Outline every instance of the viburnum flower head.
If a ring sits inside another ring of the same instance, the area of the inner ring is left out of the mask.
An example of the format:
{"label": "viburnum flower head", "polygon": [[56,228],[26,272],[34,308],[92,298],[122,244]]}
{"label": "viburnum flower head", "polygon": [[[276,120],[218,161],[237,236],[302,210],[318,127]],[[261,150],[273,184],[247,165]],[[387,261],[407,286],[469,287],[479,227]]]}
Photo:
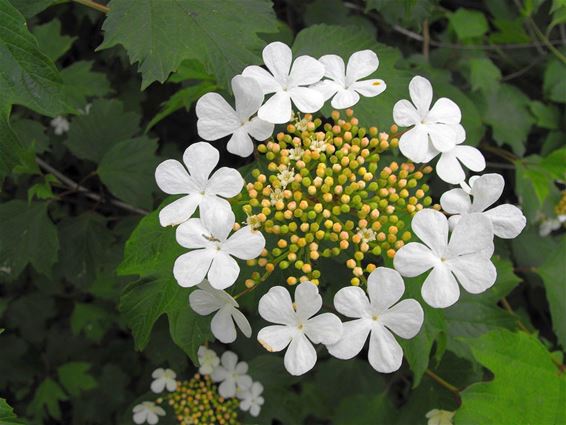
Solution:
{"label": "viburnum flower head", "polygon": [[493,250],[493,235],[491,221],[482,214],[473,213],[462,217],[452,232],[448,241],[449,228],[448,219],[442,213],[432,209],[425,209],[420,211],[413,217],[411,225],[414,233],[424,243],[412,242],[402,247],[394,256],[394,268],[404,276],[415,277],[432,269],[421,288],[423,298],[431,307],[444,308],[453,305],[459,298],[460,293],[458,282],[467,291],[473,294],[481,293],[493,285],[497,275],[496,268],[490,260]]}
{"label": "viburnum flower head", "polygon": [[367,295],[362,288],[354,286],[346,287],[339,290],[334,297],[334,304],[337,311],[345,316],[356,319],[343,323],[343,337],[336,343],[327,347],[330,354],[341,359],[351,359],[361,351],[369,335],[370,340],[369,347],[368,359],[372,367],[379,372],[390,373],[399,369],[402,363],[403,355],[403,350],[396,340],[394,334],[406,339],[412,338],[420,331],[424,317],[423,309],[415,299],[406,299],[398,302],[405,290],[404,282],[398,272],[390,268],[379,267],[368,276]]}
{"label": "viburnum flower head", "polygon": [[199,368],[199,373],[203,375],[208,375],[212,374],[213,370],[220,364],[220,360],[215,351],[207,348],[204,346],[200,346],[197,353],[200,367]]}
{"label": "viburnum flower head", "polygon": [[452,421],[455,415],[455,412],[437,409],[433,409],[426,414],[427,421],[427,425],[453,425]]}
{"label": "viburnum flower head", "polygon": [[176,378],[176,374],[173,370],[169,369],[158,368],[152,373],[152,377],[154,380],[151,384],[150,389],[155,393],[161,393],[165,389],[170,392],[175,391],[177,386]]}
{"label": "viburnum flower head", "polygon": [[272,287],[259,301],[258,311],[262,318],[278,325],[268,326],[260,330],[257,337],[258,341],[270,352],[282,351],[288,346],[284,359],[284,366],[291,375],[302,375],[313,368],[317,359],[317,354],[311,342],[329,345],[337,342],[342,334],[342,324],[337,316],[331,313],[325,313],[315,316],[322,306],[322,299],[316,286],[310,282],[306,281],[297,286],[295,292],[295,302],[293,303],[288,290],[281,286]]}
{"label": "viburnum flower head", "polygon": [[299,56],[293,62],[292,51],[286,44],[279,42],[273,42],[265,47],[262,54],[264,63],[270,72],[256,65],[246,67],[242,73],[243,76],[255,79],[259,84],[264,94],[274,94],[259,108],[258,117],[270,123],[285,123],[291,120],[292,114],[292,102],[300,112],[312,113],[321,109],[324,103],[323,95],[312,88],[306,87],[319,82],[325,73],[324,65],[311,56]]}
{"label": "viburnum flower head", "polygon": [[178,283],[185,288],[197,285],[206,277],[212,286],[217,289],[224,289],[232,285],[239,275],[240,269],[233,257],[245,260],[253,259],[259,256],[265,245],[265,240],[262,234],[248,226],[243,227],[229,237],[228,236],[235,223],[235,217],[233,211],[222,208],[214,208],[200,206],[200,218],[193,218],[183,223],[177,228],[176,235],[177,242],[182,246],[193,250],[182,255],[175,261],[173,273]]}
{"label": "viburnum flower head", "polygon": [[238,309],[238,304],[234,298],[224,291],[213,288],[206,279],[189,296],[189,302],[192,309],[200,315],[207,315],[216,312],[211,321],[211,330],[214,336],[220,341],[224,343],[231,343],[235,341],[237,336],[236,328],[234,322],[236,323],[244,335],[249,338],[252,333],[251,327],[247,319]]}
{"label": "viburnum flower head", "polygon": [[227,167],[223,167],[212,173],[219,161],[219,151],[207,142],[198,142],[188,147],[185,151],[183,157],[184,166],[178,161],[170,159],[159,164],[155,172],[156,183],[166,193],[173,195],[185,194],[186,196],[176,200],[163,208],[158,215],[162,226],[176,225],[187,221],[194,213],[198,207],[202,208],[231,210],[230,204],[225,198],[230,198],[239,194],[245,181],[237,170]]}
{"label": "viburnum flower head", "polygon": [[336,109],[346,109],[356,104],[360,100],[360,95],[368,97],[373,97],[380,94],[386,89],[386,85],[384,81],[380,79],[371,79],[359,81],[363,78],[367,77],[376,71],[379,65],[379,61],[377,56],[372,50],[364,50],[356,52],[350,56],[347,66],[345,66],[343,59],[336,55],[328,55],[322,56],[319,60],[325,67],[325,76],[329,78],[318,83],[312,87],[323,93],[325,100],[332,97],[331,106]]}
{"label": "viburnum flower head", "polygon": [[264,100],[264,94],[258,83],[253,79],[238,75],[233,78],[231,84],[235,99],[235,109],[221,96],[217,93],[208,93],[202,96],[196,104],[197,126],[199,136],[208,141],[216,140],[231,135],[227,145],[228,152],[244,157],[251,155],[255,147],[251,138],[262,141],[271,136],[274,129],[274,125],[257,117],[250,118],[257,113]]}
{"label": "viburnum flower head", "polygon": [[461,164],[476,172],[482,171],[485,167],[485,160],[479,150],[470,146],[462,146],[466,136],[464,128],[460,123],[461,119],[461,110],[452,100],[445,98],[439,98],[431,108],[433,93],[432,87],[428,79],[416,75],[409,84],[409,90],[412,103],[405,99],[399,101],[394,105],[393,114],[395,123],[402,127],[413,127],[401,135],[399,147],[404,156],[416,163],[427,163],[439,154],[441,155],[435,170],[441,179],[452,184],[457,184],[465,179],[465,173]]}
{"label": "viburnum flower head", "polygon": [[481,213],[491,221],[494,234],[501,238],[509,239],[517,237],[526,225],[526,219],[519,208],[510,204],[505,204],[489,209],[487,209],[498,200],[503,192],[505,183],[503,177],[498,174],[486,174],[479,177],[471,178],[469,185],[469,192],[463,189],[453,189],[444,193],[441,197],[440,202],[444,211],[452,215],[449,219],[450,227],[453,228],[460,220],[464,215],[472,213]]}
{"label": "viburnum flower head", "polygon": [[54,134],[60,136],[69,131],[70,127],[70,123],[69,122],[65,117],[61,116],[56,116],[58,117],[53,118],[50,122],[51,127],[54,129]]}
{"label": "viburnum flower head", "polygon": [[238,356],[234,353],[230,351],[225,351],[221,357],[221,364],[215,368],[211,376],[214,382],[220,383],[218,390],[220,395],[223,397],[234,397],[237,392],[237,388],[244,390],[248,388],[252,385],[252,378],[247,374],[248,368],[248,364],[245,362],[238,362]]}
{"label": "viburnum flower head", "polygon": [[242,391],[238,396],[241,400],[240,405],[240,409],[243,411],[248,411],[252,416],[256,417],[260,414],[261,407],[264,403],[264,399],[261,395],[264,389],[262,384],[258,382],[254,382],[248,389]]}
{"label": "viburnum flower head", "polygon": [[142,403],[137,405],[133,409],[133,419],[134,423],[139,424],[147,423],[151,425],[156,425],[159,421],[159,416],[165,416],[166,413],[164,409],[154,403],[155,402],[146,401]]}

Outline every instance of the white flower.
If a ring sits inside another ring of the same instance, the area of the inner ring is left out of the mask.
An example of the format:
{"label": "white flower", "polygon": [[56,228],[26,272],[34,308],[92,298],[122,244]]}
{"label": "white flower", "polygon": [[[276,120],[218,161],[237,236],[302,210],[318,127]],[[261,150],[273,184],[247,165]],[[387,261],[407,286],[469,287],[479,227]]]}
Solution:
{"label": "white flower", "polygon": [[159,407],[153,402],[146,401],[133,407],[133,421],[137,424],[142,424],[146,422],[151,425],[156,425],[159,421],[159,416],[165,416],[166,413],[163,408]]}
{"label": "white flower", "polygon": [[221,357],[221,364],[217,367],[214,370],[211,377],[214,382],[221,382],[218,389],[221,396],[226,398],[235,396],[237,392],[237,388],[244,390],[248,388],[252,385],[252,379],[246,374],[248,370],[248,366],[246,362],[238,362],[238,358],[236,354],[230,351],[225,351]]}
{"label": "white flower", "polygon": [[461,124],[461,112],[459,108],[452,100],[445,98],[438,99],[430,110],[433,93],[431,84],[428,80],[417,75],[411,81],[409,86],[410,96],[413,104],[405,99],[399,101],[394,105],[393,113],[396,124],[403,127],[414,127],[402,134],[399,143],[399,147],[404,156],[417,163],[430,161],[441,152],[441,157],[436,167],[436,172],[441,179],[449,183],[458,184],[466,178],[460,162],[473,171],[482,171],[485,167],[485,160],[479,150],[470,146],[461,146],[465,139],[465,131]]}
{"label": "white flower", "polygon": [[304,153],[304,149],[301,147],[296,147],[289,150],[289,157],[290,159],[298,161],[298,160],[302,160]]}
{"label": "white flower", "polygon": [[211,322],[211,329],[214,336],[220,341],[224,343],[230,343],[236,340],[237,333],[234,323],[235,322],[245,336],[249,338],[252,332],[251,327],[247,319],[238,309],[238,304],[234,298],[224,291],[213,288],[208,281],[205,280],[197,286],[201,289],[194,290],[189,296],[189,302],[192,309],[200,315],[207,315],[216,312]]}
{"label": "white flower", "polygon": [[169,204],[160,211],[159,218],[162,226],[175,225],[185,222],[192,216],[198,207],[202,208],[208,206],[212,209],[219,209],[231,210],[230,204],[225,198],[230,198],[239,194],[245,181],[237,170],[223,166],[211,175],[219,160],[219,151],[208,143],[198,142],[188,147],[185,151],[183,157],[184,166],[178,161],[170,159],[159,164],[155,172],[156,183],[164,192],[172,195],[183,194],[187,195]]}
{"label": "white flower", "polygon": [[[462,216],[471,213],[481,213],[489,219],[493,226],[493,232],[497,237],[508,239],[517,237],[526,225],[526,219],[519,208],[513,205],[508,204],[504,204],[488,210],[488,208],[498,200],[502,194],[505,182],[502,176],[498,174],[486,174],[474,179],[470,179],[470,191],[468,195],[464,189],[453,189],[444,193],[441,197],[440,202],[444,211],[450,214],[454,214],[449,219],[450,227],[453,229]],[[470,201],[470,194],[474,198]]]}
{"label": "white flower", "polygon": [[284,168],[284,169],[280,171],[277,175],[277,177],[281,184],[283,188],[286,188],[286,186],[293,182],[295,178],[295,174],[294,169],[292,169]]}
{"label": "white flower", "polygon": [[152,377],[154,380],[151,384],[150,389],[155,393],[161,393],[165,388],[170,392],[175,391],[177,386],[176,379],[176,374],[173,370],[169,369],[158,368],[152,373]]}
{"label": "white flower", "polygon": [[265,239],[261,233],[246,226],[237,231],[228,238],[229,234],[235,223],[235,217],[233,211],[222,208],[212,208],[202,205],[200,209],[201,217],[190,219],[177,228],[176,237],[178,243],[182,246],[193,250],[176,258],[173,273],[179,284],[184,287],[190,287],[201,283],[206,276],[211,285],[217,289],[224,289],[232,285],[236,280],[240,272],[240,268],[232,256],[244,260],[254,259],[259,256],[265,245]]}
{"label": "white flower", "polygon": [[70,127],[69,121],[64,117],[62,116],[58,116],[51,120],[50,124],[53,129],[54,129],[54,133],[59,136],[69,131]]}
{"label": "white flower", "polygon": [[293,375],[302,375],[314,367],[317,359],[317,354],[311,342],[320,343],[327,345],[335,343],[340,339],[342,332],[342,324],[336,315],[329,312],[314,316],[322,307],[322,298],[318,292],[318,288],[310,282],[303,282],[296,287],[294,304],[287,289],[280,286],[273,287],[260,299],[258,310],[262,318],[277,325],[266,327],[260,330],[257,337],[258,341],[270,352],[278,352],[289,346],[284,357],[284,364],[287,371]]}
{"label": "white flower", "polygon": [[261,395],[264,389],[262,384],[258,382],[254,382],[249,388],[241,392],[237,397],[241,399],[240,406],[241,411],[249,411],[252,416],[256,417],[260,414],[261,407],[264,403],[264,399]]}
{"label": "white flower", "polygon": [[376,233],[373,229],[364,227],[365,228],[358,228],[357,236],[359,237],[362,243],[368,243],[372,241],[376,240]]}
{"label": "white flower", "polygon": [[443,308],[454,304],[459,298],[460,293],[458,282],[469,292],[475,294],[483,292],[495,283],[497,272],[490,259],[493,249],[493,235],[491,223],[488,218],[481,214],[466,214],[454,228],[448,243],[449,220],[441,213],[431,209],[420,210],[413,218],[411,225],[414,233],[423,243],[412,242],[402,247],[394,256],[394,266],[403,276],[412,277],[422,274],[432,268],[421,289],[423,299],[432,307]]}
{"label": "white flower", "polygon": [[326,100],[333,96],[331,103],[332,107],[338,109],[343,109],[348,108],[354,105],[360,100],[360,95],[368,97],[373,97],[382,93],[387,88],[385,83],[382,79],[359,80],[368,76],[377,70],[379,63],[377,55],[372,50],[365,50],[356,52],[350,56],[346,68],[342,58],[336,55],[325,55],[318,60],[323,63],[325,67],[325,76],[331,80],[324,80],[312,87],[321,92]]}
{"label": "white flower", "polygon": [[382,373],[390,373],[399,369],[402,363],[403,351],[392,333],[406,339],[414,337],[419,331],[423,323],[424,313],[419,303],[413,299],[405,299],[398,303],[406,288],[399,273],[391,269],[379,267],[369,275],[367,289],[368,295],[359,287],[352,286],[339,289],[334,298],[334,304],[337,311],[348,317],[357,319],[343,323],[343,336],[337,343],[327,347],[330,354],[341,359],[350,359],[357,355],[362,349],[369,335],[370,339],[368,359],[373,368]]}
{"label": "white flower", "polygon": [[456,412],[452,412],[444,410],[437,409],[433,409],[426,414],[426,418],[428,419],[427,425],[451,425],[453,424],[452,420]]}
{"label": "white flower", "polygon": [[270,194],[270,201],[271,205],[275,205],[278,201],[283,201],[284,199],[284,195],[283,191],[279,188],[275,188]]}
{"label": "white flower", "polygon": [[321,93],[311,88],[305,87],[320,81],[324,74],[324,65],[310,56],[299,56],[293,61],[291,49],[282,42],[273,42],[265,47],[262,54],[264,63],[270,72],[256,65],[246,67],[242,73],[243,76],[255,79],[259,83],[264,94],[274,93],[259,110],[258,115],[261,119],[273,123],[286,123],[292,119],[292,111],[291,100],[300,111],[307,113],[315,112],[321,109],[324,103],[324,99]]}
{"label": "white flower", "polygon": [[200,365],[199,369],[199,373],[204,375],[208,375],[212,374],[213,370],[220,364],[220,360],[215,351],[207,348],[204,346],[200,346],[197,353],[198,355],[198,360]]}
{"label": "white flower", "polygon": [[199,136],[206,140],[211,141],[230,135],[231,137],[227,144],[227,151],[245,158],[253,153],[254,145],[250,136],[257,140],[263,141],[272,135],[275,126],[257,117],[249,118],[257,112],[264,100],[264,95],[258,83],[253,79],[238,75],[233,78],[231,84],[235,99],[235,110],[217,93],[208,93],[202,96],[196,104],[197,126]]}
{"label": "white flower", "polygon": [[546,219],[542,221],[539,227],[539,235],[542,237],[546,237],[555,230],[559,229],[566,221],[566,215],[560,215],[553,219]]}

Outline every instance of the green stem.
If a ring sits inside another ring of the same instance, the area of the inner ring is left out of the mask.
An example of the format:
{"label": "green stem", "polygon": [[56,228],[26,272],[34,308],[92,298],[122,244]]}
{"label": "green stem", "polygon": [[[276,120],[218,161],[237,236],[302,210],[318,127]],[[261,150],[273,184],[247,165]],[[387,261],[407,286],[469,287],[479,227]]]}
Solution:
{"label": "green stem", "polygon": [[104,13],[108,13],[110,12],[110,8],[105,5],[96,2],[91,0],[72,0],[75,2],[86,6]]}
{"label": "green stem", "polygon": [[440,385],[442,386],[459,397],[460,393],[460,390],[455,386],[449,383],[445,380],[436,374],[431,370],[428,368],[425,372],[428,376]]}

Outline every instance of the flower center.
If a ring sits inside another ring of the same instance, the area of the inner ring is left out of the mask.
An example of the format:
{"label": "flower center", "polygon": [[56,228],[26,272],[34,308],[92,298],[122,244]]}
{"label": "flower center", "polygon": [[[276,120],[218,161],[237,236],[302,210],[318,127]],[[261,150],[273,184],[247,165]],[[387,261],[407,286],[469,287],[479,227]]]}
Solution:
{"label": "flower center", "polygon": [[378,321],[379,319],[379,315],[377,314],[373,314],[372,316],[372,320],[374,321]]}

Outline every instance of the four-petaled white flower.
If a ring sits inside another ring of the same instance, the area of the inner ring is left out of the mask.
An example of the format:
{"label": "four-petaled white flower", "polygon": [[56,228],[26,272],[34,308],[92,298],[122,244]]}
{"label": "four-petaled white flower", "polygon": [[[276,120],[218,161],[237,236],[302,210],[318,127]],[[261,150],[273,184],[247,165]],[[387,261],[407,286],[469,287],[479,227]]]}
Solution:
{"label": "four-petaled white flower", "polygon": [[227,144],[227,151],[245,158],[253,153],[254,145],[250,136],[257,140],[262,141],[271,136],[274,129],[274,125],[257,117],[251,118],[259,109],[263,102],[264,95],[260,86],[254,79],[239,75],[233,78],[231,84],[235,99],[235,111],[224,98],[217,93],[208,93],[201,97],[196,104],[197,126],[199,136],[206,140],[211,141],[230,135],[231,137]]}
{"label": "four-petaled white flower", "polygon": [[197,287],[201,288],[193,291],[189,296],[189,302],[192,309],[200,315],[207,315],[216,312],[211,321],[211,329],[214,336],[220,341],[224,343],[230,343],[236,340],[237,334],[234,322],[236,323],[244,335],[249,338],[252,333],[251,327],[247,319],[238,309],[238,304],[234,298],[225,291],[213,288],[206,279]]}
{"label": "four-petaled white flower", "polygon": [[161,393],[165,388],[170,392],[175,391],[177,386],[176,378],[176,374],[173,370],[169,369],[158,368],[152,373],[152,377],[154,380],[151,384],[150,389],[155,393]]}
{"label": "four-petaled white flower", "polygon": [[322,299],[315,285],[307,281],[298,285],[295,291],[295,302],[293,303],[287,289],[280,286],[273,287],[260,299],[258,310],[262,318],[277,325],[269,326],[260,330],[257,337],[258,341],[270,352],[278,352],[289,346],[285,354],[284,361],[285,368],[293,375],[302,375],[313,368],[317,359],[317,354],[311,342],[329,345],[337,342],[342,334],[342,324],[337,316],[331,313],[325,313],[314,316],[322,307]]}
{"label": "four-petaled white flower", "polygon": [[444,410],[437,409],[433,409],[426,414],[427,421],[427,425],[451,425],[453,424],[452,420],[456,412],[452,412]]}
{"label": "four-petaled white flower", "polygon": [[185,222],[192,216],[198,207],[202,208],[208,206],[212,209],[218,209],[231,210],[230,204],[225,198],[230,198],[239,194],[245,181],[237,170],[224,166],[209,176],[219,161],[219,151],[208,143],[200,142],[187,147],[182,158],[185,166],[178,161],[170,159],[159,164],[155,172],[156,183],[164,192],[172,195],[183,194],[187,195],[169,204],[160,211],[159,218],[162,226],[175,225]]}
{"label": "four-petaled white flower", "polygon": [[221,357],[221,364],[215,368],[211,376],[214,382],[220,382],[218,390],[220,395],[226,398],[235,396],[237,392],[237,388],[244,390],[249,388],[252,384],[252,379],[248,374],[247,376],[248,366],[246,362],[238,362],[238,356],[234,353],[230,351],[225,351]]}
{"label": "four-petaled white flower", "polygon": [[54,130],[54,134],[58,135],[59,136],[69,131],[70,127],[69,121],[64,117],[62,116],[58,116],[54,118],[49,122],[51,126]]}
{"label": "four-petaled white flower", "polygon": [[260,414],[261,407],[264,403],[264,399],[261,395],[264,389],[262,384],[258,382],[254,382],[249,388],[240,392],[237,397],[241,399],[240,406],[241,411],[249,411],[252,416],[256,417]]}
{"label": "four-petaled white flower", "polygon": [[155,402],[146,401],[133,407],[133,419],[134,423],[138,424],[142,424],[146,422],[151,425],[156,425],[159,421],[159,416],[165,416],[166,413],[164,409],[154,403]]}
{"label": "four-petaled white flower", "polygon": [[331,79],[321,81],[312,87],[321,92],[326,100],[334,96],[331,102],[332,107],[336,109],[346,109],[356,104],[359,100],[361,95],[367,97],[373,97],[379,95],[386,89],[386,85],[384,81],[380,79],[359,80],[368,76],[375,72],[380,64],[377,56],[372,50],[365,50],[356,52],[350,56],[346,67],[343,59],[336,55],[328,55],[322,56],[319,60],[325,67],[325,76]]}
{"label": "four-petaled white flower", "polygon": [[193,218],[183,223],[177,228],[176,235],[177,242],[184,247],[193,250],[182,255],[175,261],[173,273],[178,283],[184,287],[190,287],[201,283],[206,276],[211,285],[217,289],[224,289],[232,285],[236,280],[240,272],[240,268],[232,256],[244,260],[254,259],[259,256],[265,245],[265,240],[262,234],[249,226],[243,227],[227,238],[235,223],[235,217],[233,211],[220,208],[210,208],[201,204],[199,219]]}
{"label": "four-petaled white flower", "polygon": [[213,370],[220,364],[220,360],[215,351],[207,348],[204,346],[200,346],[197,353],[198,355],[198,360],[200,365],[199,369],[199,373],[204,375],[208,375],[212,374]]}
{"label": "four-petaled white flower", "polygon": [[[517,237],[526,225],[526,219],[519,208],[510,204],[505,204],[489,209],[488,208],[498,200],[503,192],[505,182],[502,176],[498,174],[486,174],[470,180],[470,190],[469,194],[463,189],[453,189],[444,193],[441,197],[440,202],[444,211],[450,214],[454,214],[449,219],[450,227],[453,228],[464,215],[472,213],[481,213],[489,219],[493,226],[493,231],[495,235],[501,238],[509,239]],[[473,200],[469,199],[471,194]]]}
{"label": "four-petaled white flower", "polygon": [[294,181],[295,177],[295,173],[294,169],[284,168],[277,175],[277,177],[281,184],[283,188],[285,188]]}
{"label": "four-petaled white flower", "polygon": [[447,218],[440,212],[430,209],[420,210],[413,218],[411,225],[413,232],[423,243],[412,242],[402,247],[394,256],[394,266],[403,276],[414,277],[424,273],[432,268],[422,287],[422,297],[431,307],[442,308],[449,307],[459,299],[460,292],[458,282],[467,292],[475,294],[483,292],[494,284],[497,274],[496,270],[490,259],[493,252],[493,232],[490,220],[482,214],[472,213],[463,217],[455,227],[448,242],[449,225]]}
{"label": "four-petaled white flower", "polygon": [[299,56],[293,61],[291,49],[282,42],[273,42],[265,47],[262,54],[264,63],[270,72],[258,66],[253,65],[246,67],[242,73],[243,76],[255,79],[259,84],[264,94],[275,93],[259,109],[258,116],[265,121],[276,124],[289,122],[292,117],[292,101],[299,111],[307,113],[316,112],[322,108],[324,101],[322,94],[312,88],[304,87],[319,82],[325,73],[324,65],[311,56]]}
{"label": "four-petaled white flower", "polygon": [[423,309],[415,299],[406,299],[397,303],[405,291],[405,286],[399,273],[391,269],[379,267],[368,276],[367,294],[359,287],[352,286],[339,289],[334,298],[334,304],[337,311],[348,317],[357,319],[343,323],[343,336],[338,342],[327,347],[330,354],[341,359],[350,359],[357,355],[362,349],[369,335],[370,336],[368,359],[372,367],[379,372],[390,373],[399,369],[402,363],[403,351],[393,335],[394,334],[406,339],[413,338],[420,330],[423,322],[424,314]]}

